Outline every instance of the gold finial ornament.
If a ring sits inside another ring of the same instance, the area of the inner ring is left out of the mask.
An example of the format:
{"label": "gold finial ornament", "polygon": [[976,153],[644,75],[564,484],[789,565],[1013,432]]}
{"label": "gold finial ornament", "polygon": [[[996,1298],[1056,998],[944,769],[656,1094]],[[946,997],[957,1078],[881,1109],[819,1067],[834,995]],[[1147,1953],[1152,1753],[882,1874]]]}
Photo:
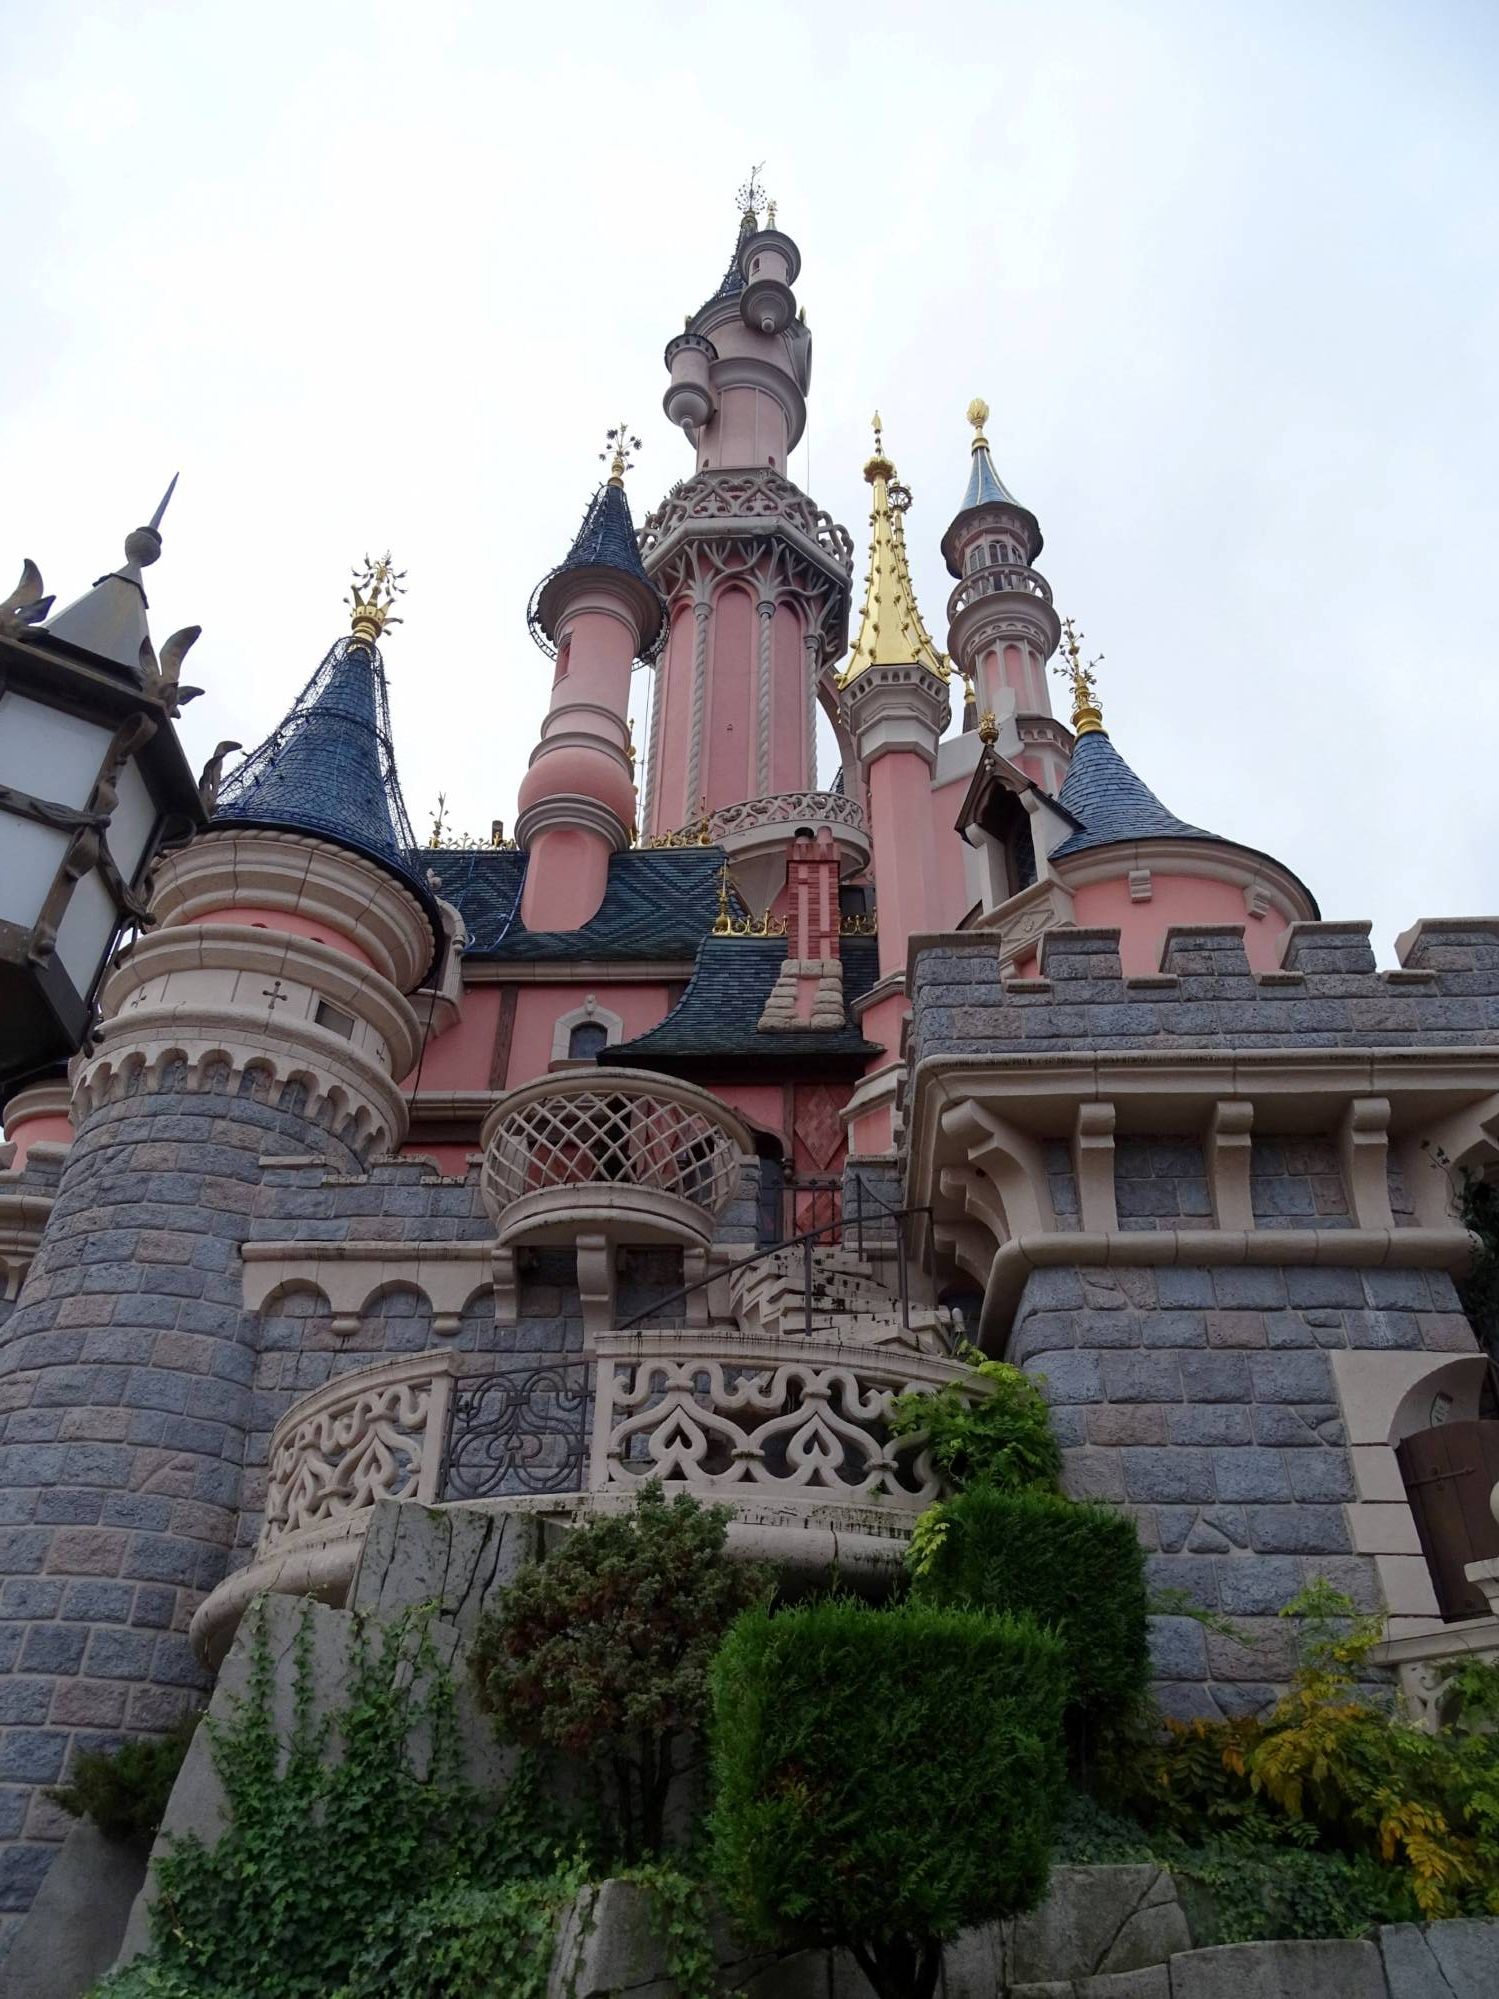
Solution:
{"label": "gold finial ornament", "polygon": [[997,740],[999,731],[996,716],[993,710],[986,710],[979,718],[977,732],[982,743],[991,747]]}
{"label": "gold finial ornament", "polygon": [[1062,650],[1066,658],[1056,663],[1053,670],[1071,684],[1073,699],[1072,727],[1075,737],[1090,733],[1106,733],[1098,701],[1095,667],[1104,660],[1101,654],[1084,664],[1082,656],[1082,634],[1071,619],[1063,619]]}
{"label": "gold finial ornament", "polygon": [[990,416],[990,407],[982,397],[971,400],[966,413],[967,420],[975,432],[973,449],[988,449],[988,440],[983,430]]}
{"label": "gold finial ornament", "polygon": [[373,561],[366,555],[362,569],[356,568],[351,573],[354,579],[350,594],[346,600],[352,607],[351,629],[353,637],[366,643],[377,643],[387,627],[404,621],[391,610],[396,597],[404,593],[405,571],[394,572],[391,555],[388,550],[384,556]]}
{"label": "gold finial ornament", "polygon": [[916,600],[904,542],[903,517],[913,498],[908,488],[898,483],[894,464],[884,451],[882,418],[877,410],[873,415],[874,453],[864,466],[864,476],[873,488],[872,533],[866,596],[859,633],[838,685],[844,686],[872,666],[919,664],[946,682],[950,672],[949,660],[936,646],[924,624]]}
{"label": "gold finial ornament", "polygon": [[626,472],[633,469],[634,461],[632,454],[641,448],[641,438],[630,433],[623,422],[606,432],[606,449],[599,454],[600,461],[610,464],[608,485],[622,487]]}

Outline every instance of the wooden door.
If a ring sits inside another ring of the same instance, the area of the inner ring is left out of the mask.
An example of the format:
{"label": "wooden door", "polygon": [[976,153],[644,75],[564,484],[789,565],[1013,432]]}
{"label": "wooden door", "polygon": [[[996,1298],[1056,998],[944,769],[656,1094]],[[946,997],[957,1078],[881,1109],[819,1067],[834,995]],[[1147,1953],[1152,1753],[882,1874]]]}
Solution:
{"label": "wooden door", "polygon": [[1411,1434],[1396,1447],[1397,1459],[1443,1619],[1453,1621],[1487,1614],[1488,1606],[1482,1592],[1464,1575],[1466,1564],[1499,1557],[1499,1525],[1490,1509],[1490,1497],[1499,1481],[1499,1421],[1466,1419]]}

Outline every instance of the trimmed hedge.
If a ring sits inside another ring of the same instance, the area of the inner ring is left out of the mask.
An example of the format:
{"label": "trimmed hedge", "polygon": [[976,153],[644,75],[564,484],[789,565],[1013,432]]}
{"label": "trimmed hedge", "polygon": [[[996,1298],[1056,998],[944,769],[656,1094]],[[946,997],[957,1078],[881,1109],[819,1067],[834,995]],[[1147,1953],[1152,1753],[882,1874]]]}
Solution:
{"label": "trimmed hedge", "polygon": [[[1067,1683],[1063,1646],[1031,1621],[913,1603],[877,1610],[841,1598],[774,1613],[751,1611],[735,1622],[712,1668],[713,1868],[728,1906],[755,1938],[849,1945],[880,1991],[931,1990],[942,1940],[966,1927],[1033,1907],[1044,1891],[1065,1776],[1060,1724]],[[922,1966],[919,1976],[889,1978],[890,1963]]]}
{"label": "trimmed hedge", "polygon": [[1065,1644],[1070,1682],[1069,1706],[1088,1723],[1121,1719],[1141,1701],[1149,1685],[1145,1559],[1131,1519],[1110,1509],[1037,1492],[1003,1492],[978,1486],[942,1504],[940,1531],[930,1536],[913,1589],[918,1600],[937,1605],[1031,1615],[1039,1625],[1053,1627]]}

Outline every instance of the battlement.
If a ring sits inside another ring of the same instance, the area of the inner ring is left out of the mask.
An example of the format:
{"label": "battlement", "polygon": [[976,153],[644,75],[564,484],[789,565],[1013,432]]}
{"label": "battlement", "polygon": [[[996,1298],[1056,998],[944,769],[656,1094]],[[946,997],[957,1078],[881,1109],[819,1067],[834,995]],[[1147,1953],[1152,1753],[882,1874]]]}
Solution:
{"label": "battlement", "polygon": [[912,1007],[909,1053],[913,1071],[928,1056],[1183,1048],[1369,1048],[1487,1046],[1499,1044],[1499,918],[1424,919],[1399,939],[1400,967],[1377,970],[1365,922],[1300,923],[1289,927],[1280,970],[1257,974],[1248,966],[1242,926],[1184,927],[1168,931],[1159,974],[1126,977],[1121,972],[1118,930],[1054,929],[1041,940],[1041,978],[1002,978],[998,942],[987,932],[913,938],[907,975]]}

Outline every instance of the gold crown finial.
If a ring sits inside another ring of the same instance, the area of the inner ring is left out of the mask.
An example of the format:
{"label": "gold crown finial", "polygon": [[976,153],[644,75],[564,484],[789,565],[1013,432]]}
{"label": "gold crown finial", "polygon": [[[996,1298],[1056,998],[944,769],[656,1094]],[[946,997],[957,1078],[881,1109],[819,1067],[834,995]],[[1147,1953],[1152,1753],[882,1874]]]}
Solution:
{"label": "gold crown finial", "polygon": [[391,555],[388,550],[383,557],[373,560],[366,556],[362,567],[351,571],[354,581],[347,601],[352,607],[351,630],[355,638],[373,645],[388,627],[403,621],[392,609],[396,597],[404,592],[405,571],[394,572]]}
{"label": "gold crown finial", "polygon": [[1063,619],[1063,636],[1062,649],[1065,656],[1052,670],[1071,683],[1073,699],[1072,727],[1075,736],[1091,733],[1106,733],[1098,701],[1095,667],[1104,659],[1101,654],[1084,664],[1082,656],[1083,635],[1071,619]]}
{"label": "gold crown finial", "polygon": [[982,397],[972,399],[966,411],[967,420],[974,429],[975,433],[973,449],[988,448],[988,441],[983,429],[990,417],[990,407]]}
{"label": "gold crown finial", "polygon": [[874,451],[864,468],[864,477],[872,484],[882,479],[888,481],[895,477],[895,468],[886,455],[883,447],[882,422],[880,414],[876,409],[871,420],[874,437]]}
{"label": "gold crown finial", "polygon": [[622,423],[606,431],[606,449],[598,455],[601,462],[608,461],[610,465],[608,484],[623,487],[625,473],[633,468],[634,461],[631,454],[641,448],[641,439],[629,432],[626,424]]}

